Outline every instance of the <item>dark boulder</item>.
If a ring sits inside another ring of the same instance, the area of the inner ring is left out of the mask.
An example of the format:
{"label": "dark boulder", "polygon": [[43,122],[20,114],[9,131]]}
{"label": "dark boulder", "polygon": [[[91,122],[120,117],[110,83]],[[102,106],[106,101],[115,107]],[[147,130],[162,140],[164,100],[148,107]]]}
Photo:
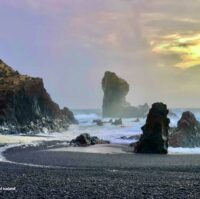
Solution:
{"label": "dark boulder", "polygon": [[113,123],[112,121],[112,125],[118,126],[123,125],[122,119],[120,118],[121,119],[116,119]]}
{"label": "dark boulder", "polygon": [[90,136],[89,134],[85,133],[80,135],[70,142],[71,145],[76,146],[87,146],[99,144],[108,144],[111,142],[103,140],[102,140],[95,136]]}
{"label": "dark boulder", "polygon": [[77,124],[78,124],[78,122],[75,118],[73,113],[69,108],[65,107],[62,109],[61,110],[61,111],[63,115],[67,115],[69,120],[72,122],[70,123]]}
{"label": "dark boulder", "polygon": [[27,133],[52,132],[58,132],[67,130],[69,125],[73,123],[77,123],[72,112],[68,108],[60,109],[58,105],[55,102],[54,103],[44,87],[43,80],[39,78],[35,78],[20,74],[7,65],[2,61],[0,61],[0,133],[6,134]]}
{"label": "dark boulder", "polygon": [[146,123],[142,128],[143,133],[140,138],[140,139],[135,145],[135,149],[133,150],[137,153],[150,153],[163,154],[167,154],[168,150],[168,133],[170,120],[167,117],[169,111],[168,110],[166,105],[162,103],[156,103],[152,105],[152,106],[147,117]]}
{"label": "dark boulder", "polygon": [[192,112],[188,111],[183,113],[181,119],[178,121],[177,128],[173,128],[169,137],[169,145],[175,147],[191,147],[200,146],[200,124],[197,120],[195,116]]}
{"label": "dark boulder", "polygon": [[188,129],[193,131],[197,128],[196,127],[198,128],[199,127],[199,123],[196,118],[194,114],[192,112],[188,111],[187,112],[183,112],[181,119],[178,122],[178,129]]}
{"label": "dark boulder", "polygon": [[99,120],[93,120],[93,123],[96,123],[97,126],[103,126],[104,122],[102,120],[98,119]]}
{"label": "dark boulder", "polygon": [[126,97],[129,91],[129,85],[124,79],[120,78],[114,73],[107,71],[104,76],[102,82],[102,88],[104,93],[103,104],[103,117],[111,117],[115,118],[119,117],[121,118],[140,117],[144,117],[148,111],[149,109],[148,105],[146,104],[142,106],[136,107],[131,106],[126,100]]}

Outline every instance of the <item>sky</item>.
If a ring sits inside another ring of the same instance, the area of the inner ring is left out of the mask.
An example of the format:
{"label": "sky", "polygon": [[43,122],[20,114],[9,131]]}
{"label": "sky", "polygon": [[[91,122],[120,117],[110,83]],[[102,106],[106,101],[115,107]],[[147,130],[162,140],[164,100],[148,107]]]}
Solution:
{"label": "sky", "polygon": [[0,22],[1,26],[0,37],[0,58],[9,65],[23,74],[27,74],[36,77],[42,77],[46,88],[52,97],[61,107],[66,106],[73,108],[100,108],[102,104],[103,94],[101,87],[101,80],[105,71],[109,70],[117,73],[117,75],[127,80],[130,85],[130,91],[126,99],[133,105],[137,105],[147,103],[151,104],[158,101],[162,101],[170,107],[183,107],[187,108],[200,107],[200,0],[84,0],[0,0]]}

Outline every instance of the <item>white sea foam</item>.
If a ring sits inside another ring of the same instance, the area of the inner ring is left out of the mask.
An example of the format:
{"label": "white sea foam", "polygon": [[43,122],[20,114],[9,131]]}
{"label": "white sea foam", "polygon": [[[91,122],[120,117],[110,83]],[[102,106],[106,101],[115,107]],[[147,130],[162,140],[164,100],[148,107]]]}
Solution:
{"label": "white sea foam", "polygon": [[0,162],[11,162],[9,161],[4,157],[3,153],[7,150],[11,148],[23,146],[25,148],[29,146],[35,146],[35,147],[39,145],[41,142],[39,141],[31,141],[33,142],[21,143],[11,144],[7,144],[2,147],[0,147]]}
{"label": "white sea foam", "polygon": [[170,147],[168,148],[169,154],[200,154],[200,147],[190,148],[186,148],[178,147],[176,148]]}
{"label": "white sea foam", "polygon": [[[79,121],[79,125],[71,125],[68,131],[61,133],[50,133],[52,134],[45,133],[41,133],[36,137],[32,136],[16,135],[0,135],[0,144],[6,144],[6,146],[0,148],[0,161],[6,161],[2,155],[3,151],[11,147],[27,144],[36,144],[36,145],[42,141],[51,141],[53,140],[70,141],[82,133],[88,133],[93,136],[96,136],[100,138],[105,140],[109,140],[113,144],[129,144],[136,141],[135,139],[124,139],[120,138],[123,136],[130,137],[128,136],[138,135],[142,133],[141,128],[145,123],[145,119],[141,118],[139,122],[134,122],[136,118],[127,119],[123,119],[123,126],[114,126],[109,123],[105,123],[102,127],[96,125],[92,120],[98,119],[102,119],[99,112],[91,112],[87,111],[87,113],[82,112],[80,113],[76,113],[75,117]],[[200,148],[175,148],[169,147],[169,154],[200,154]],[[177,117],[174,116],[170,118],[171,121],[170,126],[172,127],[176,126],[177,122],[180,118],[182,113],[185,110],[175,110]],[[196,117],[200,120],[200,111],[195,112]],[[102,121],[109,121],[110,118],[106,118]]]}
{"label": "white sea foam", "polygon": [[83,121],[87,121],[96,119],[100,119],[100,116],[99,115],[94,113],[89,113],[91,114],[79,114],[75,115],[76,119],[82,122]]}

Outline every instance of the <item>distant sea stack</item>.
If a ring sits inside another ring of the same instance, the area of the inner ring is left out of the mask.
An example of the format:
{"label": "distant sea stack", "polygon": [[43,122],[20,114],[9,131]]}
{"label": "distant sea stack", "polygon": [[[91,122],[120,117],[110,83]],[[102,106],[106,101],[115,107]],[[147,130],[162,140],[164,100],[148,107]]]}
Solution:
{"label": "distant sea stack", "polygon": [[73,123],[77,123],[72,112],[67,108],[61,110],[57,104],[53,102],[49,95],[45,89],[41,78],[35,78],[24,75],[22,75],[18,72],[14,70],[6,64],[0,59],[0,133],[7,134],[28,133],[51,132],[58,132],[67,130],[69,124]]}
{"label": "distant sea stack", "polygon": [[167,116],[169,112],[166,105],[162,103],[156,103],[152,105],[152,106],[147,117],[146,123],[142,128],[143,133],[140,138],[140,139],[136,144],[134,149],[136,153],[146,153],[163,154],[167,154],[168,150],[168,133],[170,120]]}
{"label": "distant sea stack", "polygon": [[129,91],[129,84],[123,79],[117,76],[115,73],[107,71],[104,76],[102,82],[102,88],[104,93],[103,104],[103,117],[125,118],[138,117],[145,117],[149,109],[148,105],[146,104],[138,107],[134,107],[130,105],[131,104],[126,101],[126,97]]}
{"label": "distant sea stack", "polygon": [[192,112],[188,111],[185,112],[184,111],[180,120],[179,120],[177,124],[177,128],[173,128],[169,137],[169,142],[170,146],[177,147],[199,147],[200,145],[200,124],[197,120],[195,116]]}

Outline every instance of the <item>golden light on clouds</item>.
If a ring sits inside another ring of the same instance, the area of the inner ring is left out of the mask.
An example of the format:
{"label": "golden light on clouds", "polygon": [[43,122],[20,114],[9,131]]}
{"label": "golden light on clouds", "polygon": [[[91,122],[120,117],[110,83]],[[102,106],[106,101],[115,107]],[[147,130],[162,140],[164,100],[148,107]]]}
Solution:
{"label": "golden light on clouds", "polygon": [[165,36],[161,38],[161,41],[157,42],[150,42],[153,47],[153,52],[157,53],[158,54],[168,55],[168,54],[177,56],[181,59],[173,66],[178,67],[184,69],[190,68],[194,66],[200,65],[200,32],[199,34],[191,35],[190,36],[186,35],[186,36],[179,34],[174,34]]}

